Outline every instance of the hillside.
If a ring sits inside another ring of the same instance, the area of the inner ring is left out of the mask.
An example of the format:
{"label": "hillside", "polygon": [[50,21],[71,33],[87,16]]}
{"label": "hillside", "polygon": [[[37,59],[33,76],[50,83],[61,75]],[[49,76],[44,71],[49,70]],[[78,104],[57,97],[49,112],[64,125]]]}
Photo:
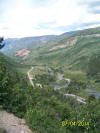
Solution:
{"label": "hillside", "polygon": [[[72,32],[67,32],[58,36],[59,35],[50,35],[40,36],[32,37],[18,38],[20,39],[16,38],[11,38],[5,39],[4,43],[7,45],[1,50],[1,51],[5,54],[12,57],[12,55],[15,55],[16,57],[16,52],[19,52],[21,49],[23,52],[23,49],[30,51],[31,51],[31,49],[37,46],[41,46],[41,44],[44,45],[42,44],[47,44],[49,41],[50,43],[53,42],[58,41],[63,39],[67,37],[67,38],[72,35],[76,33],[77,32],[79,31],[70,31]],[[20,56],[20,55],[21,54],[17,55]],[[24,57],[26,57],[25,55]]]}
{"label": "hillside", "polygon": [[[41,64],[42,65],[48,65],[56,67],[61,67],[64,69],[66,69],[66,65],[69,70],[81,70],[87,73],[91,73],[89,72],[91,62],[91,58],[95,56],[97,53],[98,59],[99,57],[100,47],[99,42],[100,44],[100,27],[96,27],[98,28],[87,29],[85,30],[65,33],[59,36],[47,36],[27,38],[23,38],[14,42],[8,45],[11,46],[12,46],[11,51],[9,49],[10,55],[11,57],[21,64],[32,65],[36,64],[37,65]],[[49,40],[41,45],[40,38],[46,38],[47,37],[48,39]],[[96,65],[94,63],[94,70],[91,71],[92,74],[96,69]],[[19,50],[17,50],[17,44],[19,48],[22,48]],[[99,69],[98,72],[99,73],[100,73]],[[94,62],[93,59],[92,62]]]}
{"label": "hillside", "polygon": [[23,63],[27,63],[30,64],[34,63],[38,64],[48,64],[56,66],[66,66],[70,68],[71,69],[81,69],[85,71],[87,70],[87,66],[89,62],[90,59],[94,54],[99,53],[100,49],[100,44],[99,46],[100,40],[100,28],[93,28],[95,29],[91,29],[80,31],[77,33],[66,38],[64,34],[64,38],[62,39],[58,37],[57,38],[53,40],[48,42],[48,43],[36,47],[31,49],[31,51],[27,58],[23,59]]}
{"label": "hillside", "polygon": [[33,46],[39,45],[45,43],[50,40],[56,37],[57,36],[52,35],[48,35],[46,36],[32,37],[28,37],[16,39],[14,38],[15,39],[11,38],[10,40],[10,38],[5,40],[4,42],[7,44],[5,48],[1,50],[3,51],[2,52],[6,54],[7,55],[11,55],[17,51],[18,50],[25,48],[29,48]]}
{"label": "hillside", "polygon": [[[0,108],[4,109],[9,112],[11,112],[17,116],[21,118],[25,118],[27,124],[31,130],[37,133],[73,133],[99,133],[100,127],[100,111],[99,113],[100,107],[100,62],[100,36],[99,32],[100,28],[96,28],[92,29],[89,29],[82,31],[73,32],[64,34],[55,38],[51,39],[46,43],[38,43],[35,47],[31,44],[29,48],[28,45],[27,38],[26,40],[27,44],[23,43],[23,47],[10,55],[13,59],[4,55],[0,53]],[[13,42],[15,47],[16,47],[16,43]],[[24,58],[22,57],[27,54]]]}
{"label": "hillside", "polygon": [[[14,100],[20,100],[18,99],[17,98],[17,94],[18,92],[16,91],[22,91],[25,87],[27,85],[27,81],[25,84],[24,81],[24,80],[28,79],[27,78],[21,74],[20,75],[18,71],[17,73],[17,70],[15,66],[17,65],[9,58],[0,53],[0,106],[4,107],[2,108],[9,110],[7,111],[15,112],[19,110],[20,109],[18,108],[17,108],[18,110],[14,111],[16,109],[14,109],[16,105]],[[16,94],[16,99],[15,96],[15,92]],[[20,115],[22,114],[17,114]],[[17,90],[18,89],[20,90]]]}

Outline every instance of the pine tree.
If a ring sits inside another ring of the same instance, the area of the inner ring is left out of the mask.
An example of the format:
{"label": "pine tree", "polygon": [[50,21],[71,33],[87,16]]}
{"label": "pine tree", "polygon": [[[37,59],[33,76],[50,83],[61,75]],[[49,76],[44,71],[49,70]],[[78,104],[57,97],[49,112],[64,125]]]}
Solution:
{"label": "pine tree", "polygon": [[3,37],[0,37],[0,49],[4,47],[5,43],[4,45],[3,41],[4,40]]}

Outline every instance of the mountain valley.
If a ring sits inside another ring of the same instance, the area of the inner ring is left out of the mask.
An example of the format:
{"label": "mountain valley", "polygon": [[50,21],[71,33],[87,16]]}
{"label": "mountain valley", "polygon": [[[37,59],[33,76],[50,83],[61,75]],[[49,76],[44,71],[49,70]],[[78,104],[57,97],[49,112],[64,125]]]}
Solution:
{"label": "mountain valley", "polygon": [[[54,35],[43,36],[39,37],[29,37],[18,39],[10,39],[8,45],[5,39],[5,46],[0,51],[0,109],[12,113],[18,117],[26,120],[26,123],[29,127],[34,133],[95,133],[99,133],[100,129],[99,125],[100,123],[100,67],[100,27],[95,28],[87,29],[84,30],[69,32],[58,36]],[[79,121],[81,121],[81,125],[79,127]],[[66,124],[72,122],[69,126]],[[84,122],[89,123],[85,125]]]}

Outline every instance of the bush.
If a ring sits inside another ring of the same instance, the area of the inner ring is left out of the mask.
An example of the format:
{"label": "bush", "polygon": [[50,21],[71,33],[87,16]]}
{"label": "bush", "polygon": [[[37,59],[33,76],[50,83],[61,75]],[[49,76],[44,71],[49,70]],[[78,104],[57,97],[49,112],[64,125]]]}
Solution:
{"label": "bush", "polygon": [[1,128],[0,129],[0,133],[7,133],[5,129]]}

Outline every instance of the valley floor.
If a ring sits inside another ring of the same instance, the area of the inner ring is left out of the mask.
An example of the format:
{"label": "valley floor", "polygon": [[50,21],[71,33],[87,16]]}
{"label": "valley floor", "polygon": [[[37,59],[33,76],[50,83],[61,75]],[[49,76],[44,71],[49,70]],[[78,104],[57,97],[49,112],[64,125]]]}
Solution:
{"label": "valley floor", "polygon": [[[85,99],[76,95],[72,94],[64,93],[60,93],[64,96],[67,97],[71,97],[75,98],[77,102],[84,104],[86,104]],[[67,78],[64,79],[65,81],[66,79],[67,83],[66,85],[58,86],[54,86],[53,90],[54,88],[55,92],[56,90],[60,90],[61,89],[66,87],[64,86],[68,87],[71,83],[71,79]],[[32,74],[30,74],[31,72],[34,68],[33,66],[27,73],[29,80],[33,88],[35,86],[33,80],[32,81],[33,77],[32,79]],[[63,80],[63,76],[65,75],[58,73],[56,81],[58,83],[62,80]],[[49,69],[51,69],[50,67]]]}

